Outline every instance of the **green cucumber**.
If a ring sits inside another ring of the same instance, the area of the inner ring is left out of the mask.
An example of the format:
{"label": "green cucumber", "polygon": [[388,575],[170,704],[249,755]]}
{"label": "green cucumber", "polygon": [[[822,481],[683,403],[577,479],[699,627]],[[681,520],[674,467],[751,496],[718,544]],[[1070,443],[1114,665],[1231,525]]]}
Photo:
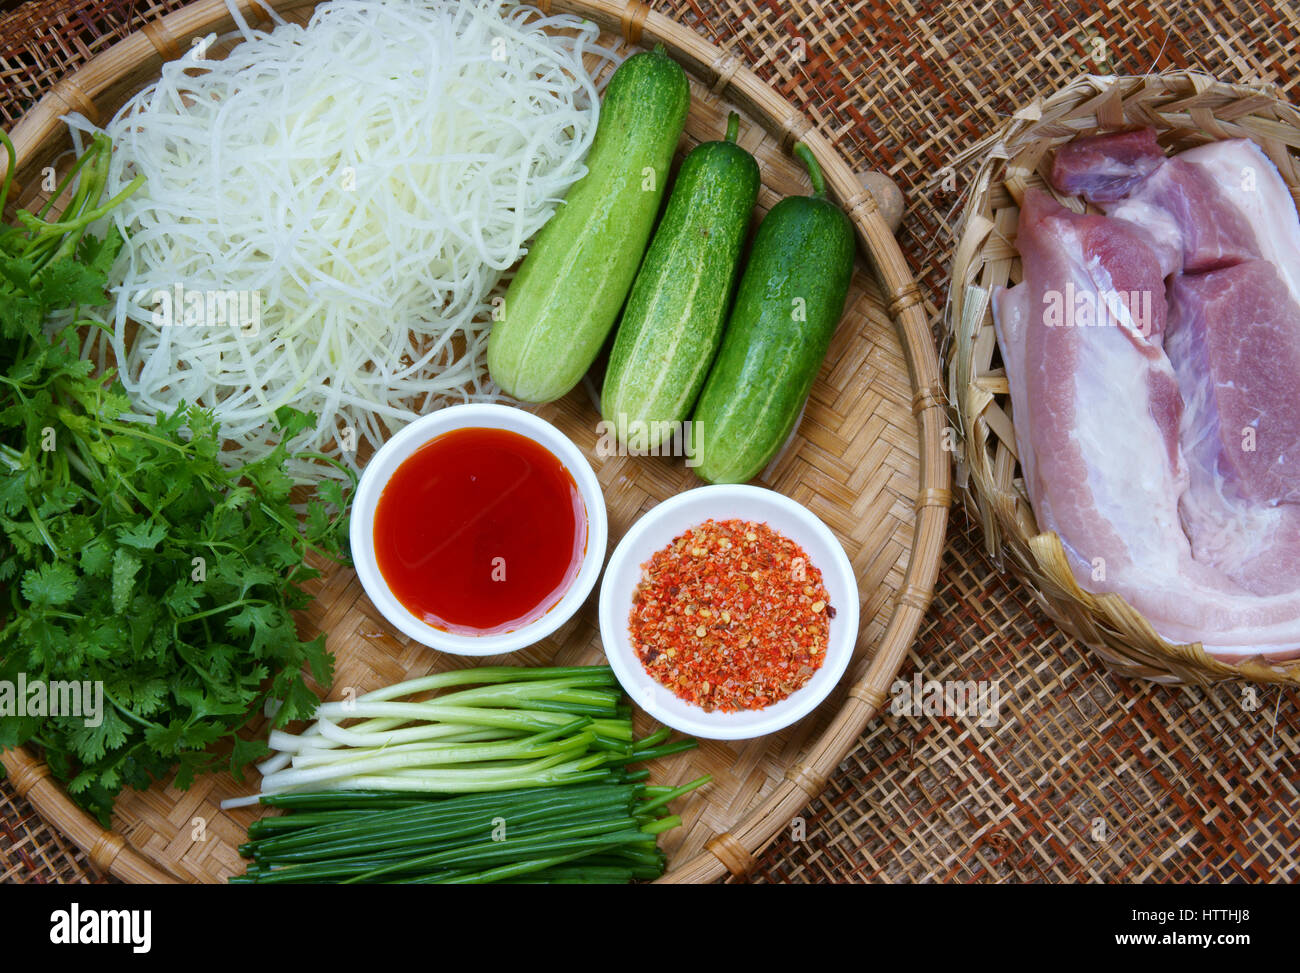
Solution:
{"label": "green cucumber", "polygon": [[709,374],[695,410],[698,476],[713,483],[744,483],[761,472],[788,439],[802,411],[843,311],[853,270],[855,248],[853,226],[842,210],[826,198],[823,175],[810,150],[800,142],[793,151],[807,166],[814,191],[811,196],[787,197],[773,206],[758,229],[716,361]]}
{"label": "green cucumber", "polygon": [[725,140],[699,144],[683,161],[664,214],[638,272],[620,322],[606,372],[602,394],[602,414],[624,444],[630,439],[651,450],[688,417],[720,343],[744,241],[761,181],[758,165],[751,154],[735,144],[740,117],[732,112]]}
{"label": "green cucumber", "polygon": [[689,87],[684,71],[660,48],[630,56],[615,72],[606,88],[594,139],[585,161],[589,172],[572,187],[563,205],[541,230],[507,290],[489,338],[487,360],[491,377],[506,393],[526,402],[546,402],[561,397],[579,382],[600,351],[627,296],[648,241],[669,176],[671,162],[689,110]]}

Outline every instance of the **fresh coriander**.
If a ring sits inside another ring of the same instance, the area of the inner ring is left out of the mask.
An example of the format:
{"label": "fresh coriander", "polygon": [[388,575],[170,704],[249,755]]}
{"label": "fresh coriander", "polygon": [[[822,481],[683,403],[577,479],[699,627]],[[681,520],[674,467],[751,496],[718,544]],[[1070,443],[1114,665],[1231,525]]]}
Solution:
{"label": "fresh coriander", "polygon": [[[318,701],[305,676],[328,685],[334,665],[323,638],[300,639],[292,613],[311,602],[301,583],[318,575],[306,556],[343,557],[346,534],[344,490],[327,480],[301,511],[291,499],[285,442],[315,420],[290,408],[277,413],[280,444],[258,462],[233,470],[223,465],[221,432],[211,412],[184,407],[149,424],[132,421],[122,385],[80,357],[81,306],[105,303],[106,279],[123,241],[113,228],[99,239],[86,230],[136,187],[134,182],[115,198],[101,202],[112,145],[96,135],[55,197],[69,200],[55,219],[52,204],[0,228],[0,679],[103,681],[104,710],[97,726],[75,717],[0,717],[0,748],[34,743],[74,798],[107,825],[114,798],[125,785],[144,787],[175,769],[178,787],[228,760],[233,772],[266,752],[265,744],[241,738],[236,732],[268,698],[281,702],[276,725],[312,715]],[[10,174],[0,188],[0,213],[7,199],[15,160],[12,143],[0,132]]]}

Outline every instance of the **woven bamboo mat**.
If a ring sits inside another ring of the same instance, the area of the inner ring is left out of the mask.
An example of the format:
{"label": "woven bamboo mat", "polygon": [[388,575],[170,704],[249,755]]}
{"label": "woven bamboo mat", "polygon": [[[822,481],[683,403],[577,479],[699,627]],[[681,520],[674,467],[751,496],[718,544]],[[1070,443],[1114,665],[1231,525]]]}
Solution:
{"label": "woven bamboo mat", "polygon": [[[1300,877],[1300,692],[1223,686],[1209,690],[1138,685],[1111,677],[1087,650],[1056,632],[1023,587],[984,558],[979,532],[956,510],[932,610],[902,675],[909,680],[985,680],[998,691],[1001,718],[993,725],[938,715],[888,715],[863,737],[826,789],[761,856],[754,880],[778,882],[945,881],[1293,881]],[[886,170],[906,190],[908,207],[899,236],[934,320],[943,303],[958,196],[974,166],[952,168],[951,161],[1003,117],[1081,73],[1135,73],[1194,66],[1226,79],[1274,82],[1293,102],[1300,100],[1299,22],[1287,4],[1098,3],[1039,5],[912,3],[883,8],[870,3],[757,0],[658,0],[653,4],[738,55],[805,111],[856,168]],[[8,125],[59,78],[143,20],[182,5],[183,0],[41,0],[0,15],[0,124]],[[0,879],[11,881],[92,881],[85,859],[47,828],[0,780]]]}

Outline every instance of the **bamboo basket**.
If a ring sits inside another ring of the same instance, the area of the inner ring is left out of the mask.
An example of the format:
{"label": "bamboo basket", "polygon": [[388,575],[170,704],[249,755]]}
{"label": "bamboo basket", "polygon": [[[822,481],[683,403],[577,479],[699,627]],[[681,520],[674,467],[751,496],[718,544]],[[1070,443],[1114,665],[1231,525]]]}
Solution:
{"label": "bamboo basket", "polygon": [[[1077,586],[1056,533],[1039,531],[1019,471],[1008,383],[996,345],[991,300],[995,288],[1020,281],[1020,262],[1015,246],[1019,206],[1028,187],[1051,189],[1047,182],[1056,148],[1079,135],[1138,126],[1152,126],[1169,152],[1228,138],[1252,138],[1276,166],[1295,199],[1300,200],[1300,112],[1267,86],[1228,84],[1192,70],[1145,76],[1084,76],[1015,113],[998,131],[965,153],[961,161],[982,160],[966,195],[955,251],[943,334],[948,371],[949,402],[959,442],[958,484],[964,500],[982,526],[988,555],[1020,573],[1043,610],[1067,632],[1089,645],[1115,672],[1165,683],[1209,683],[1232,678],[1300,685],[1300,660],[1282,662],[1248,659],[1232,664],[1210,657],[1199,643],[1180,645],[1163,640],[1141,615],[1116,594],[1094,595]],[[1084,202],[1053,194],[1081,211]]]}
{"label": "bamboo basket", "polygon": [[[877,199],[865,187],[882,176],[854,173],[807,119],[730,54],[636,0],[541,0],[542,12],[576,12],[600,25],[603,43],[627,48],[662,43],[691,77],[692,107],[680,152],[722,133],[730,109],[742,113],[741,143],[755,155],[765,176],[758,207],[763,212],[784,195],[807,192],[807,179],[789,151],[799,139],[810,147],[823,169],[831,193],[853,219],[864,260],[853,282],[846,311],[796,437],[761,482],[808,505],[837,533],[855,567],[861,596],[862,623],[850,673],[818,711],[787,731],[754,741],[701,742],[700,750],[659,761],[653,769],[656,782],[679,783],[709,771],[716,781],[679,803],[684,825],[661,841],[670,858],[664,883],[701,882],[748,874],[758,853],[817,795],[871,720],[879,713],[934,593],[950,501],[950,466],[940,438],[946,425],[938,360],[918,290]],[[95,868],[130,882],[221,881],[244,868],[236,850],[258,808],[219,812],[220,801],[252,790],[225,774],[208,775],[183,792],[164,781],[143,792],[123,792],[109,832],[73,805],[37,755],[19,748],[0,755],[18,793],[86,852]],[[198,0],[125,38],[56,85],[11,133],[19,152],[18,203],[30,208],[41,167],[56,163],[69,146],[61,116],[76,110],[99,124],[198,38],[234,27],[225,0]],[[389,629],[365,597],[352,571],[334,566],[312,584],[315,601],[298,619],[303,633],[324,631],[338,662],[331,698],[472,661],[437,654]],[[598,456],[595,412],[582,387],[539,412],[569,435],[593,464],[606,494],[612,547],[637,517],[656,503],[699,483],[680,460]],[[580,613],[549,640],[505,658],[513,664],[578,664],[602,662],[594,593]],[[306,21],[315,0],[240,0],[239,7],[253,26],[268,26],[267,6],[288,20]],[[638,712],[638,729],[652,725]]]}

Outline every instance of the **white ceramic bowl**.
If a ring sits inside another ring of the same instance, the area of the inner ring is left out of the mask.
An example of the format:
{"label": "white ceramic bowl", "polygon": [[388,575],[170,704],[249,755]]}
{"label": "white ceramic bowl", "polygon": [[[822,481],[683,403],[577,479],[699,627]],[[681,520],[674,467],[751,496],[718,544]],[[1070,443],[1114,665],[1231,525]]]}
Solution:
{"label": "white ceramic bowl", "polygon": [[[577,611],[592,590],[601,570],[607,543],[607,517],[601,487],[589,463],[570,439],[548,422],[518,408],[492,404],[468,404],[445,408],[419,418],[399,431],[379,449],[364,467],[352,506],[350,536],[354,566],[367,595],[384,617],[403,633],[424,645],[458,655],[483,656],[507,653],[527,647],[551,634]],[[378,568],[374,548],[374,517],[378,499],[397,467],[423,445],[441,435],[460,428],[502,428],[528,437],[550,451],[570,473],[580,492],[586,510],[587,532],[585,553],[575,577],[559,602],[534,621],[509,632],[480,635],[457,634],[435,628],[410,612],[393,595]]]}
{"label": "white ceramic bowl", "polygon": [[[774,491],[748,485],[715,485],[696,488],[661,502],[632,526],[611,555],[602,585],[599,608],[601,634],[607,659],[623,687],[635,703],[665,725],[694,736],[709,739],[748,739],[773,732],[800,720],[822,702],[840,680],[851,659],[858,632],[859,597],[855,576],[847,555],[829,528],[806,507]],[[642,576],[642,565],[685,530],[709,520],[739,519],[764,523],[801,546],[812,565],[819,569],[836,615],[831,619],[826,659],[808,683],[782,701],[756,711],[710,712],[679,698],[649,675],[630,644],[629,621],[635,589]]]}

